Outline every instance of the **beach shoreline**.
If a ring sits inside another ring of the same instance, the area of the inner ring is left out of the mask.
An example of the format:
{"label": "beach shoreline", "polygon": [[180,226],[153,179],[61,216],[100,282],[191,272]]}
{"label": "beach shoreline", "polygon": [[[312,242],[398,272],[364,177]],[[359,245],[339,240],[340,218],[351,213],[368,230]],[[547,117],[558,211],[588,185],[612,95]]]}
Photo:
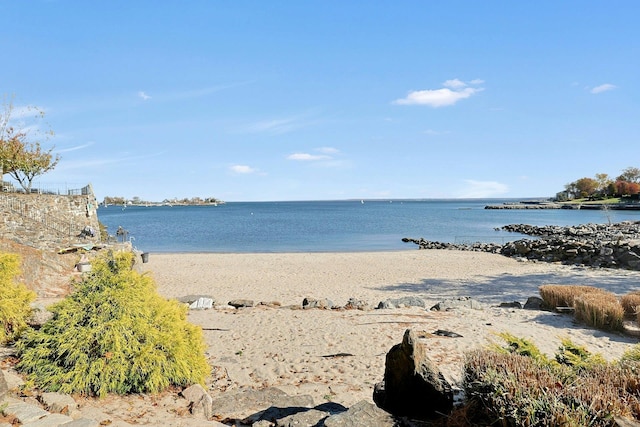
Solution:
{"label": "beach shoreline", "polygon": [[[214,370],[208,386],[212,396],[234,389],[277,387],[291,395],[310,394],[318,404],[328,399],[349,406],[363,399],[372,401],[373,385],[383,379],[386,352],[401,340],[406,328],[431,334],[439,328],[455,332],[462,338],[432,337],[429,354],[452,384],[460,383],[464,353],[499,340],[498,333],[506,332],[531,340],[550,356],[554,353],[563,337],[569,337],[576,343],[611,360],[617,358],[638,339],[595,330],[575,323],[570,315],[539,311],[496,307],[502,302],[525,302],[530,296],[539,296],[538,287],[544,284],[576,284],[597,286],[619,294],[640,289],[640,272],[582,267],[523,261],[491,253],[438,250],[417,251],[228,254],[206,253],[178,254],[151,254],[149,262],[141,265],[142,270],[153,276],[161,295],[172,298],[194,295],[209,296],[215,300],[215,308],[210,310],[190,310],[189,321],[202,327],[207,345],[207,357]],[[301,309],[304,298],[330,300],[340,308],[351,298],[369,303],[371,310],[339,310]],[[482,309],[457,309],[446,312],[429,311],[430,307],[438,302],[459,297],[470,297],[482,303]],[[375,309],[379,301],[413,295],[424,300],[427,308]],[[253,300],[254,307],[236,309],[226,304],[237,299]]]}

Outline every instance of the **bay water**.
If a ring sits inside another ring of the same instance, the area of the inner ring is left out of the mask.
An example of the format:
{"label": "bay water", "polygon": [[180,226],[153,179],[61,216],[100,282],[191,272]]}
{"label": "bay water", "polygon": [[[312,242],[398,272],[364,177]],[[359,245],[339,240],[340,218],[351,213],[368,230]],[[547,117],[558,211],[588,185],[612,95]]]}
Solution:
{"label": "bay water", "polygon": [[612,211],[560,209],[485,209],[485,206],[515,201],[498,199],[447,200],[364,200],[268,202],[230,202],[216,206],[211,205],[199,206],[101,206],[98,210],[98,218],[107,228],[109,234],[114,235],[119,226],[128,232],[119,238],[130,240],[134,247],[145,252],[173,252],[255,253],[270,252],[348,252],[416,250],[416,244],[402,242],[402,238],[424,238],[428,240],[453,243],[486,242],[502,243],[526,237],[520,234],[501,231],[500,227],[510,224],[549,225],[572,225],[640,220],[640,211]]}

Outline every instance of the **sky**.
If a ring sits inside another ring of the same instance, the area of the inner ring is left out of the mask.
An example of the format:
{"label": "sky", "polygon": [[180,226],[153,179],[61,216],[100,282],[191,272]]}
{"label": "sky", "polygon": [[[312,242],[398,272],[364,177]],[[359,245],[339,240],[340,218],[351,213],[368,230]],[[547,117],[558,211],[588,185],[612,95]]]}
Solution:
{"label": "sky", "polygon": [[[570,182],[604,172],[615,178],[627,167],[640,167],[640,2],[633,0],[605,1],[449,1],[239,0],[143,1],[0,0],[0,50],[4,55],[0,71],[0,96],[13,103],[14,123],[32,131],[29,136],[61,157],[57,167],[36,180],[41,186],[79,188],[90,183],[98,197],[115,196],[153,201],[199,197],[235,201],[462,198],[519,198],[552,197]],[[44,120],[33,121],[20,113],[28,106],[44,111]],[[43,138],[46,129],[54,130],[54,137]]]}

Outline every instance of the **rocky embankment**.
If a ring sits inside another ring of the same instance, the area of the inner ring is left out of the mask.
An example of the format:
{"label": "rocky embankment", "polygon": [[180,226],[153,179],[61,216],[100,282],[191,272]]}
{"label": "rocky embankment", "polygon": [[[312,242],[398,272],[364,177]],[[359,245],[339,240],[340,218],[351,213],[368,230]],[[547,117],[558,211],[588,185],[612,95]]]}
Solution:
{"label": "rocky embankment", "polygon": [[444,249],[491,252],[507,256],[547,262],[558,262],[569,264],[586,265],[596,267],[619,268],[634,270],[640,270],[640,221],[626,221],[621,223],[607,224],[589,224],[574,226],[546,226],[540,227],[523,224],[515,224],[503,226],[503,230],[534,236],[534,239],[522,239],[506,243],[502,245],[493,243],[456,244],[429,241],[424,239],[403,238],[403,241],[417,244],[422,249]]}

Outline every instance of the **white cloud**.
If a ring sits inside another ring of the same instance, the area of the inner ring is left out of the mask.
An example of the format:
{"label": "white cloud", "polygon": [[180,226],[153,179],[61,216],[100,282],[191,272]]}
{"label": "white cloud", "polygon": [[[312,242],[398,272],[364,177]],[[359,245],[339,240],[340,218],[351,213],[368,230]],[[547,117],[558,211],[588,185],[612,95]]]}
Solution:
{"label": "white cloud", "polygon": [[[468,84],[458,79],[452,79],[444,82],[442,89],[430,89],[410,92],[407,97],[393,101],[393,104],[402,105],[427,105],[435,108],[440,107],[453,105],[459,101],[470,97],[484,90],[482,87],[468,87]],[[484,83],[483,81],[476,79],[469,83],[476,84]]]}
{"label": "white cloud", "polygon": [[593,88],[590,91],[590,93],[595,94],[597,94],[615,89],[618,87],[612,84],[606,83]]}
{"label": "white cloud", "polygon": [[306,153],[294,153],[286,157],[288,160],[305,161],[311,161],[328,160],[332,159],[332,157],[327,155],[317,155]]}
{"label": "white cloud", "polygon": [[229,169],[233,172],[237,174],[249,174],[256,173],[258,170],[251,167],[247,165],[231,165]]}
{"label": "white cloud", "polygon": [[466,186],[464,190],[458,192],[458,197],[463,198],[485,198],[503,195],[508,192],[509,189],[507,185],[494,181],[465,180]]}
{"label": "white cloud", "polygon": [[143,91],[139,91],[137,96],[146,101],[152,97],[148,95]]}
{"label": "white cloud", "polygon": [[453,89],[457,89],[462,88],[467,86],[467,84],[458,79],[452,79],[450,80],[446,80],[443,84],[443,86],[448,87]]}

